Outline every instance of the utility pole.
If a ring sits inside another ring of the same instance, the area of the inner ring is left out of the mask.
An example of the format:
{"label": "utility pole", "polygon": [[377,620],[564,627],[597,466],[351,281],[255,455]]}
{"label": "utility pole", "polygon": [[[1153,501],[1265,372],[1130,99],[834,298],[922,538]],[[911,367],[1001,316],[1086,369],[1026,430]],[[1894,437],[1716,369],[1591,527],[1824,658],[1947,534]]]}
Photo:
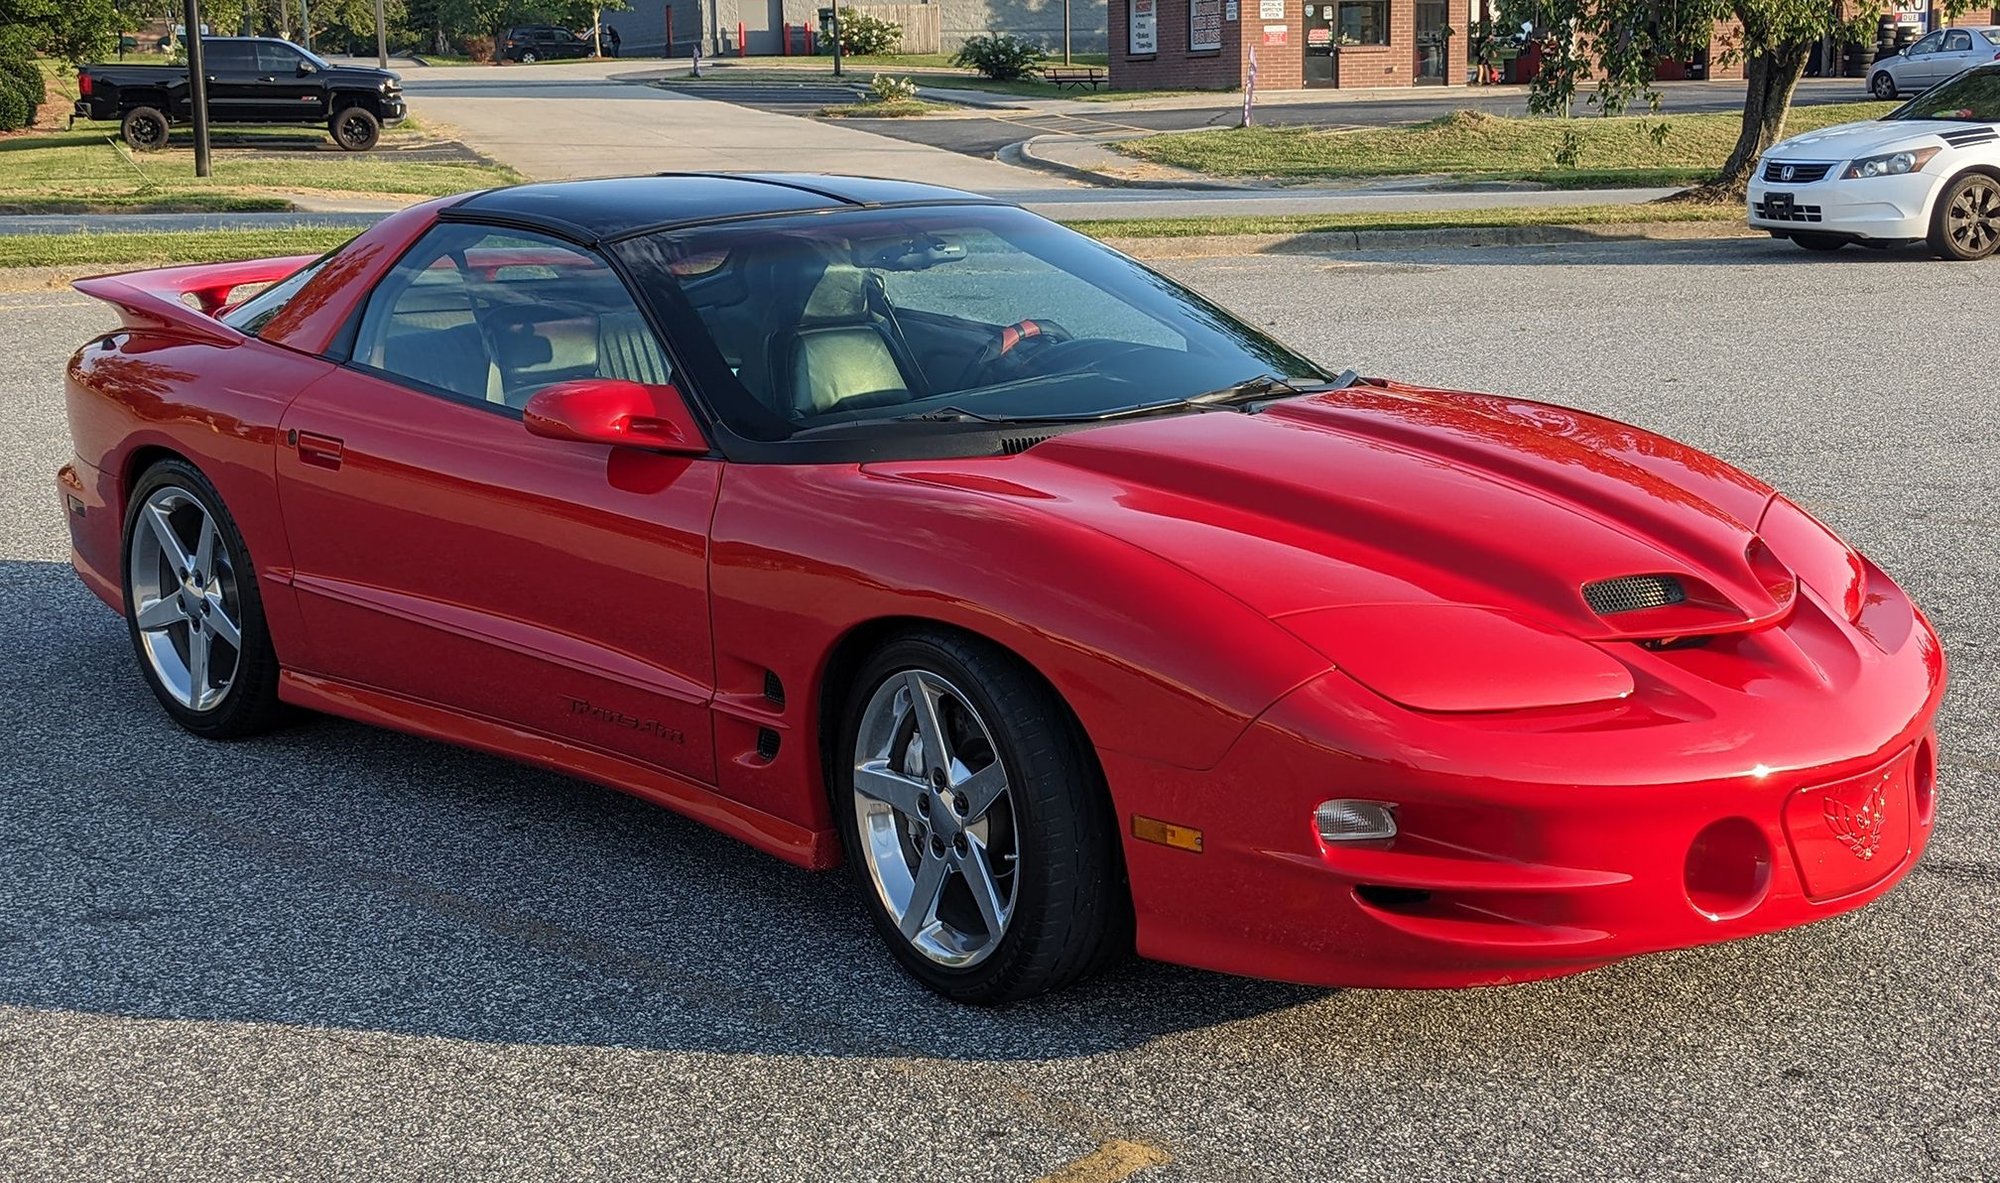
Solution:
{"label": "utility pole", "polygon": [[378,58],[378,67],[386,69],[387,65],[386,44],[386,28],[384,14],[384,0],[374,0],[374,12],[376,28],[376,38]]}
{"label": "utility pole", "polygon": [[301,35],[302,39],[301,44],[309,53],[312,48],[312,38],[308,0],[300,0],[302,21]]}
{"label": "utility pole", "polygon": [[189,97],[195,142],[195,175],[200,178],[211,176],[206,83],[199,5],[198,0],[183,0],[184,18],[186,29],[189,84]]}
{"label": "utility pole", "polygon": [[831,0],[832,14],[830,24],[833,41],[833,73],[835,77],[843,77],[843,55],[840,31],[840,17],[839,0]]}
{"label": "utility pole", "polygon": [[1071,0],[1063,0],[1063,60],[1065,65],[1072,65],[1071,44]]}

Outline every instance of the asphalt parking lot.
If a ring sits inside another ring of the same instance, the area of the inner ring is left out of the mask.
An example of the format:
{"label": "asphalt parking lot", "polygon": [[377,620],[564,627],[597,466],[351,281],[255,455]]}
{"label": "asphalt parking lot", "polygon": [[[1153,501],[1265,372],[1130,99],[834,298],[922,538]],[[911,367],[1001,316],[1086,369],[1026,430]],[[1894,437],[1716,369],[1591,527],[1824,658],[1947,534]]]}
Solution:
{"label": "asphalt parking lot", "polygon": [[1869,909],[1792,933],[1641,959],[1563,981],[1470,992],[1317,991],[1137,963],[1065,995],[995,1013],[955,1009],[894,972],[839,877],[813,877],[609,791],[424,742],[323,719],[248,745],[209,746],[174,730],[140,684],[119,622],[72,577],[49,474],[68,454],[58,388],[63,358],[108,316],[70,293],[0,295],[0,736],[0,1178],[1030,1179],[1114,1180],[1151,1161],[1143,1180],[1515,1178],[1992,1179],[2000,1173],[2000,744],[1990,724],[1999,705],[2000,435],[1989,305],[1999,265],[1945,265],[1905,252],[1813,256],[1770,241],[1726,241],[1342,256],[1202,259],[1161,265],[1330,363],[1417,380],[1567,401],[1679,436],[1775,480],[1903,580],[1944,632],[1955,681],[1942,718],[1941,820],[1928,856],[1902,887]]}

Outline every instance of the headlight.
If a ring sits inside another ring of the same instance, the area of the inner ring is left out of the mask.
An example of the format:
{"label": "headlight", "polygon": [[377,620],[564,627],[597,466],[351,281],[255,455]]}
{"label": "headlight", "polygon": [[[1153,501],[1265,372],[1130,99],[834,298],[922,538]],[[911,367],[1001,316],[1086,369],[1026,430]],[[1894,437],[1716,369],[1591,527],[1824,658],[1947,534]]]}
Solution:
{"label": "headlight", "polygon": [[1859,179],[1889,175],[1900,175],[1922,170],[1929,161],[1940,151],[1941,147],[1925,147],[1858,159],[1852,162],[1842,175],[1844,179]]}

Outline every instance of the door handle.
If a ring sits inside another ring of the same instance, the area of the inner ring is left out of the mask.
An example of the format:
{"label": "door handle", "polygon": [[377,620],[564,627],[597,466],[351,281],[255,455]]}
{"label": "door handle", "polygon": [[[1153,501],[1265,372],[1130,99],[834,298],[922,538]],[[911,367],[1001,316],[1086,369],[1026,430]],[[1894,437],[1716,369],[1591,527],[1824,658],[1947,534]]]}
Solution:
{"label": "door handle", "polygon": [[309,432],[292,431],[292,440],[300,459],[304,463],[336,471],[341,466],[344,447],[341,439]]}

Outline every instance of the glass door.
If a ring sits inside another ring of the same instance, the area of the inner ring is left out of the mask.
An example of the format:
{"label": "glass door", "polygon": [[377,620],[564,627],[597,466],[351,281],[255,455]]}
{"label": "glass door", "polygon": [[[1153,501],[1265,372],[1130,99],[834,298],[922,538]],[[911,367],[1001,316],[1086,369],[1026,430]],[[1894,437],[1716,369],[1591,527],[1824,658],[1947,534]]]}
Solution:
{"label": "glass door", "polygon": [[1450,59],[1449,46],[1452,31],[1448,23],[1448,0],[1416,0],[1414,38],[1415,52],[1414,83],[1418,85],[1445,85],[1449,80]]}

